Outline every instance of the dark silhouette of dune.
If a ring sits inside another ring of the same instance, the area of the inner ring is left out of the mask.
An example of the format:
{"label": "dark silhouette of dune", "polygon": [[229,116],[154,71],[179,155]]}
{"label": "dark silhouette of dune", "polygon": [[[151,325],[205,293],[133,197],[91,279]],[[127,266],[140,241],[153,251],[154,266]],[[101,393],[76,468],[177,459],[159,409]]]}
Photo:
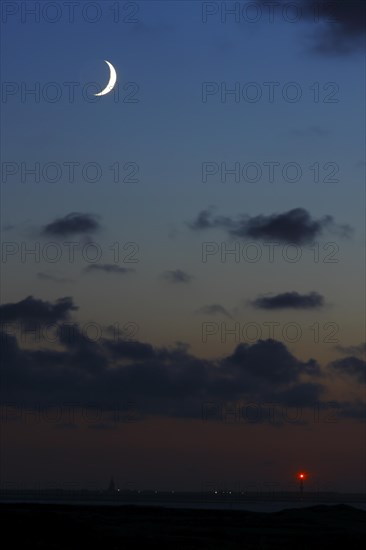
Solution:
{"label": "dark silhouette of dune", "polygon": [[0,504],[0,510],[3,521],[2,534],[4,539],[10,541],[11,547],[54,550],[67,549],[94,549],[135,548],[140,547],[150,549],[205,549],[209,550],[242,549],[300,549],[360,548],[366,541],[366,512],[347,505],[317,506],[299,509],[289,509],[274,513],[263,513],[239,511],[172,509],[157,507],[56,505],[44,504]]}

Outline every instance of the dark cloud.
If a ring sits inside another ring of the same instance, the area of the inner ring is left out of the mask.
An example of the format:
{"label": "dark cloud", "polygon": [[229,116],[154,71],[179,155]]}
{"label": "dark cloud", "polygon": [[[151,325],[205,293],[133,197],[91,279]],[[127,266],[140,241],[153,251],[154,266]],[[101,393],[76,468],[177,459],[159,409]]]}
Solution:
{"label": "dark cloud", "polygon": [[305,374],[316,376],[320,374],[320,369],[316,362],[312,359],[306,362],[299,361],[292,355],[284,344],[278,341],[271,339],[260,341],[254,344],[239,344],[232,355],[225,360],[225,364],[237,370],[243,376],[252,380],[260,380],[267,383],[281,386],[299,381],[300,375]]}
{"label": "dark cloud", "polygon": [[155,347],[150,344],[136,341],[131,342],[102,337],[96,341],[92,341],[83,334],[78,324],[61,323],[56,331],[57,341],[53,343],[54,349],[23,349],[14,335],[3,332],[1,337],[4,383],[3,397],[7,402],[36,403],[52,406],[67,402],[86,403],[97,403],[103,410],[110,411],[119,403],[135,403],[139,413],[201,418],[203,403],[239,399],[261,402],[268,400],[287,403],[298,399],[301,404],[313,405],[315,397],[319,399],[324,388],[318,383],[319,367],[314,360],[301,361],[291,354],[284,344],[271,340],[239,345],[229,357],[217,360],[200,359],[189,353],[187,346],[179,343],[170,348]]}
{"label": "dark cloud", "polygon": [[105,347],[110,353],[112,357],[121,359],[144,360],[149,360],[155,358],[155,352],[153,346],[149,344],[136,341],[117,341],[105,340]]}
{"label": "dark cloud", "polygon": [[366,17],[365,2],[362,0],[335,0],[331,1],[307,0],[302,0],[301,4],[304,10],[304,14],[310,19],[314,20],[314,13],[318,13],[323,25],[319,25],[313,34],[314,42],[314,50],[319,53],[326,54],[348,54],[354,51],[365,47]]}
{"label": "dark cloud", "polygon": [[[298,7],[298,17],[297,21],[303,21],[311,23],[311,29],[310,34],[312,43],[311,48],[314,52],[329,55],[343,55],[352,53],[365,47],[365,43],[364,39],[366,30],[366,12],[364,0],[297,0],[294,5]],[[279,0],[279,3],[286,5],[291,4],[286,0]],[[295,17],[295,7],[292,7],[292,14],[288,17]],[[257,0],[259,4],[266,5],[266,0]],[[275,8],[281,10],[282,6]]]}
{"label": "dark cloud", "polygon": [[335,346],[335,349],[339,352],[343,354],[350,355],[365,357],[366,357],[366,341],[358,345],[348,346],[340,346],[342,345]]}
{"label": "dark cloud", "polygon": [[348,418],[365,421],[366,417],[366,406],[365,402],[359,401],[354,402],[345,402],[337,404],[338,405],[339,415],[345,418]]}
{"label": "dark cloud", "polygon": [[317,292],[313,292],[301,295],[297,292],[287,292],[271,296],[260,296],[251,302],[253,306],[259,309],[273,310],[282,309],[314,309],[322,307],[324,304],[324,297]]}
{"label": "dark cloud", "polygon": [[75,282],[73,279],[47,273],[43,272],[36,273],[38,278],[45,281],[49,281],[59,283],[70,283]]}
{"label": "dark cloud", "polygon": [[349,377],[353,378],[360,383],[365,384],[366,382],[366,361],[357,357],[353,356],[347,356],[347,357],[334,361],[329,364],[329,368],[339,374],[345,375]]}
{"label": "dark cloud", "polygon": [[71,297],[66,297],[60,298],[53,304],[47,301],[33,298],[33,296],[29,296],[19,302],[0,305],[0,323],[8,323],[17,322],[26,324],[33,323],[54,323],[68,319],[71,312],[79,309],[74,305]]}
{"label": "dark cloud", "polygon": [[167,281],[171,283],[188,283],[192,281],[193,277],[182,270],[180,269],[175,269],[177,270],[166,271],[162,274],[163,278]]}
{"label": "dark cloud", "polygon": [[310,403],[316,404],[318,400],[320,395],[324,394],[324,388],[320,383],[307,382],[300,385],[298,384],[279,393],[279,398],[281,402],[287,406],[306,407]]}
{"label": "dark cloud", "polygon": [[333,218],[329,215],[317,220],[312,218],[310,214],[303,208],[297,208],[281,214],[260,215],[240,221],[236,229],[229,231],[234,235],[242,237],[248,237],[261,240],[272,239],[286,243],[292,243],[300,245],[313,242],[314,239],[322,235],[325,229],[334,229],[338,228],[334,222]]}
{"label": "dark cloud", "polygon": [[[56,340],[52,342],[53,350],[42,346],[27,348],[21,346],[16,336],[5,332],[0,333],[2,364],[2,401],[28,406],[56,407],[65,403],[72,403],[99,409],[111,413],[118,408],[130,418],[140,418],[145,415],[163,415],[168,417],[201,418],[204,404],[243,402],[263,404],[272,403],[294,407],[313,407],[325,394],[326,374],[332,372],[347,373],[355,384],[364,381],[365,363],[350,357],[331,364],[323,373],[315,359],[301,360],[293,355],[284,343],[271,339],[239,344],[230,355],[219,359],[201,359],[190,353],[187,345],[180,343],[168,348],[155,347],[148,343],[122,340],[103,336],[93,341],[86,337],[78,324],[67,321],[59,324],[55,332]],[[31,310],[23,305],[31,300],[33,312],[42,320],[59,319],[68,315],[69,311],[75,309],[70,298],[57,300],[54,304],[29,298],[15,304],[8,304],[2,311],[4,320],[29,318]],[[359,418],[361,414],[359,407],[353,410],[351,402],[345,414]],[[62,311],[54,311],[60,304]]]}
{"label": "dark cloud", "polygon": [[46,236],[51,236],[58,237],[69,236],[75,234],[87,234],[98,231],[100,227],[99,223],[94,215],[90,214],[71,213],[61,218],[59,218],[44,226],[41,233]]}
{"label": "dark cloud", "polygon": [[199,230],[219,228],[224,228],[226,229],[235,228],[237,223],[228,217],[220,216],[213,217],[213,209],[205,209],[200,212],[197,217],[193,222],[186,224],[193,230]]}
{"label": "dark cloud", "polygon": [[231,314],[227,311],[228,310],[219,304],[213,304],[211,305],[207,305],[202,307],[196,311],[196,313],[211,316],[222,315],[232,319],[232,318]]}
{"label": "dark cloud", "polygon": [[86,267],[83,271],[87,273],[95,272],[98,271],[102,271],[106,273],[111,273],[123,275],[131,272],[135,272],[135,270],[131,268],[127,268],[121,267],[115,264],[90,264],[90,265]]}
{"label": "dark cloud", "polygon": [[196,230],[207,229],[213,227],[212,217],[212,213],[211,210],[202,210],[198,215],[196,220],[190,224],[187,224],[192,228],[190,229]]}
{"label": "dark cloud", "polygon": [[271,239],[275,241],[300,245],[313,242],[315,238],[321,236],[326,229],[344,236],[349,236],[351,229],[347,224],[342,226],[335,223],[332,216],[327,215],[320,219],[313,219],[307,210],[300,208],[296,208],[280,214],[262,215],[252,216],[242,216],[236,221],[226,217],[213,217],[211,212],[207,210],[201,211],[195,221],[190,225],[191,229],[196,230],[215,228],[222,228],[227,230],[231,236],[246,237],[258,240],[266,240]]}

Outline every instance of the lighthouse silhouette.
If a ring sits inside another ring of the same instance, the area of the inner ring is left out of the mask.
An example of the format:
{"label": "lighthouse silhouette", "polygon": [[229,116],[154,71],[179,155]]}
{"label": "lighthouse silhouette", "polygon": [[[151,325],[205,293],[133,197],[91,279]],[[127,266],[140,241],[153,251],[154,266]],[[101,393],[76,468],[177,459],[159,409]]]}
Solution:
{"label": "lighthouse silhouette", "polygon": [[300,484],[300,494],[302,497],[304,490],[304,483],[305,477],[306,477],[304,473],[300,473],[298,476]]}

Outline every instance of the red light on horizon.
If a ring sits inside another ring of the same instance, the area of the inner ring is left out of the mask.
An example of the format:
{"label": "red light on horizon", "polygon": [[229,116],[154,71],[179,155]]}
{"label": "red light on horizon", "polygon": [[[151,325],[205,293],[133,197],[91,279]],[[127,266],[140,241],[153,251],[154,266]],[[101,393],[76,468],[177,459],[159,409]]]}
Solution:
{"label": "red light on horizon", "polygon": [[298,475],[299,479],[303,479],[302,480],[306,478],[306,474],[304,473],[299,473]]}

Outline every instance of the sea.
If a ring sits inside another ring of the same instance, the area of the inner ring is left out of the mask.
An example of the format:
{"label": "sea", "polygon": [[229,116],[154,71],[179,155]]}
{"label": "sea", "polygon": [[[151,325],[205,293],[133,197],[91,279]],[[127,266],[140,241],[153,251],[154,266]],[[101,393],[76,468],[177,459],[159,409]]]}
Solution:
{"label": "sea", "polygon": [[189,509],[208,510],[245,511],[263,513],[270,513],[279,512],[288,509],[299,509],[313,507],[322,505],[331,506],[338,506],[342,504],[366,511],[366,502],[323,502],[318,500],[301,502],[297,501],[286,501],[232,502],[200,502],[161,500],[157,501],[147,500],[139,500],[138,502],[129,500],[93,500],[57,499],[53,500],[35,499],[28,500],[18,499],[13,499],[9,500],[0,498],[0,503],[33,504],[63,505],[80,506],[107,506],[120,507],[125,506],[148,507],[155,507],[175,509]]}

